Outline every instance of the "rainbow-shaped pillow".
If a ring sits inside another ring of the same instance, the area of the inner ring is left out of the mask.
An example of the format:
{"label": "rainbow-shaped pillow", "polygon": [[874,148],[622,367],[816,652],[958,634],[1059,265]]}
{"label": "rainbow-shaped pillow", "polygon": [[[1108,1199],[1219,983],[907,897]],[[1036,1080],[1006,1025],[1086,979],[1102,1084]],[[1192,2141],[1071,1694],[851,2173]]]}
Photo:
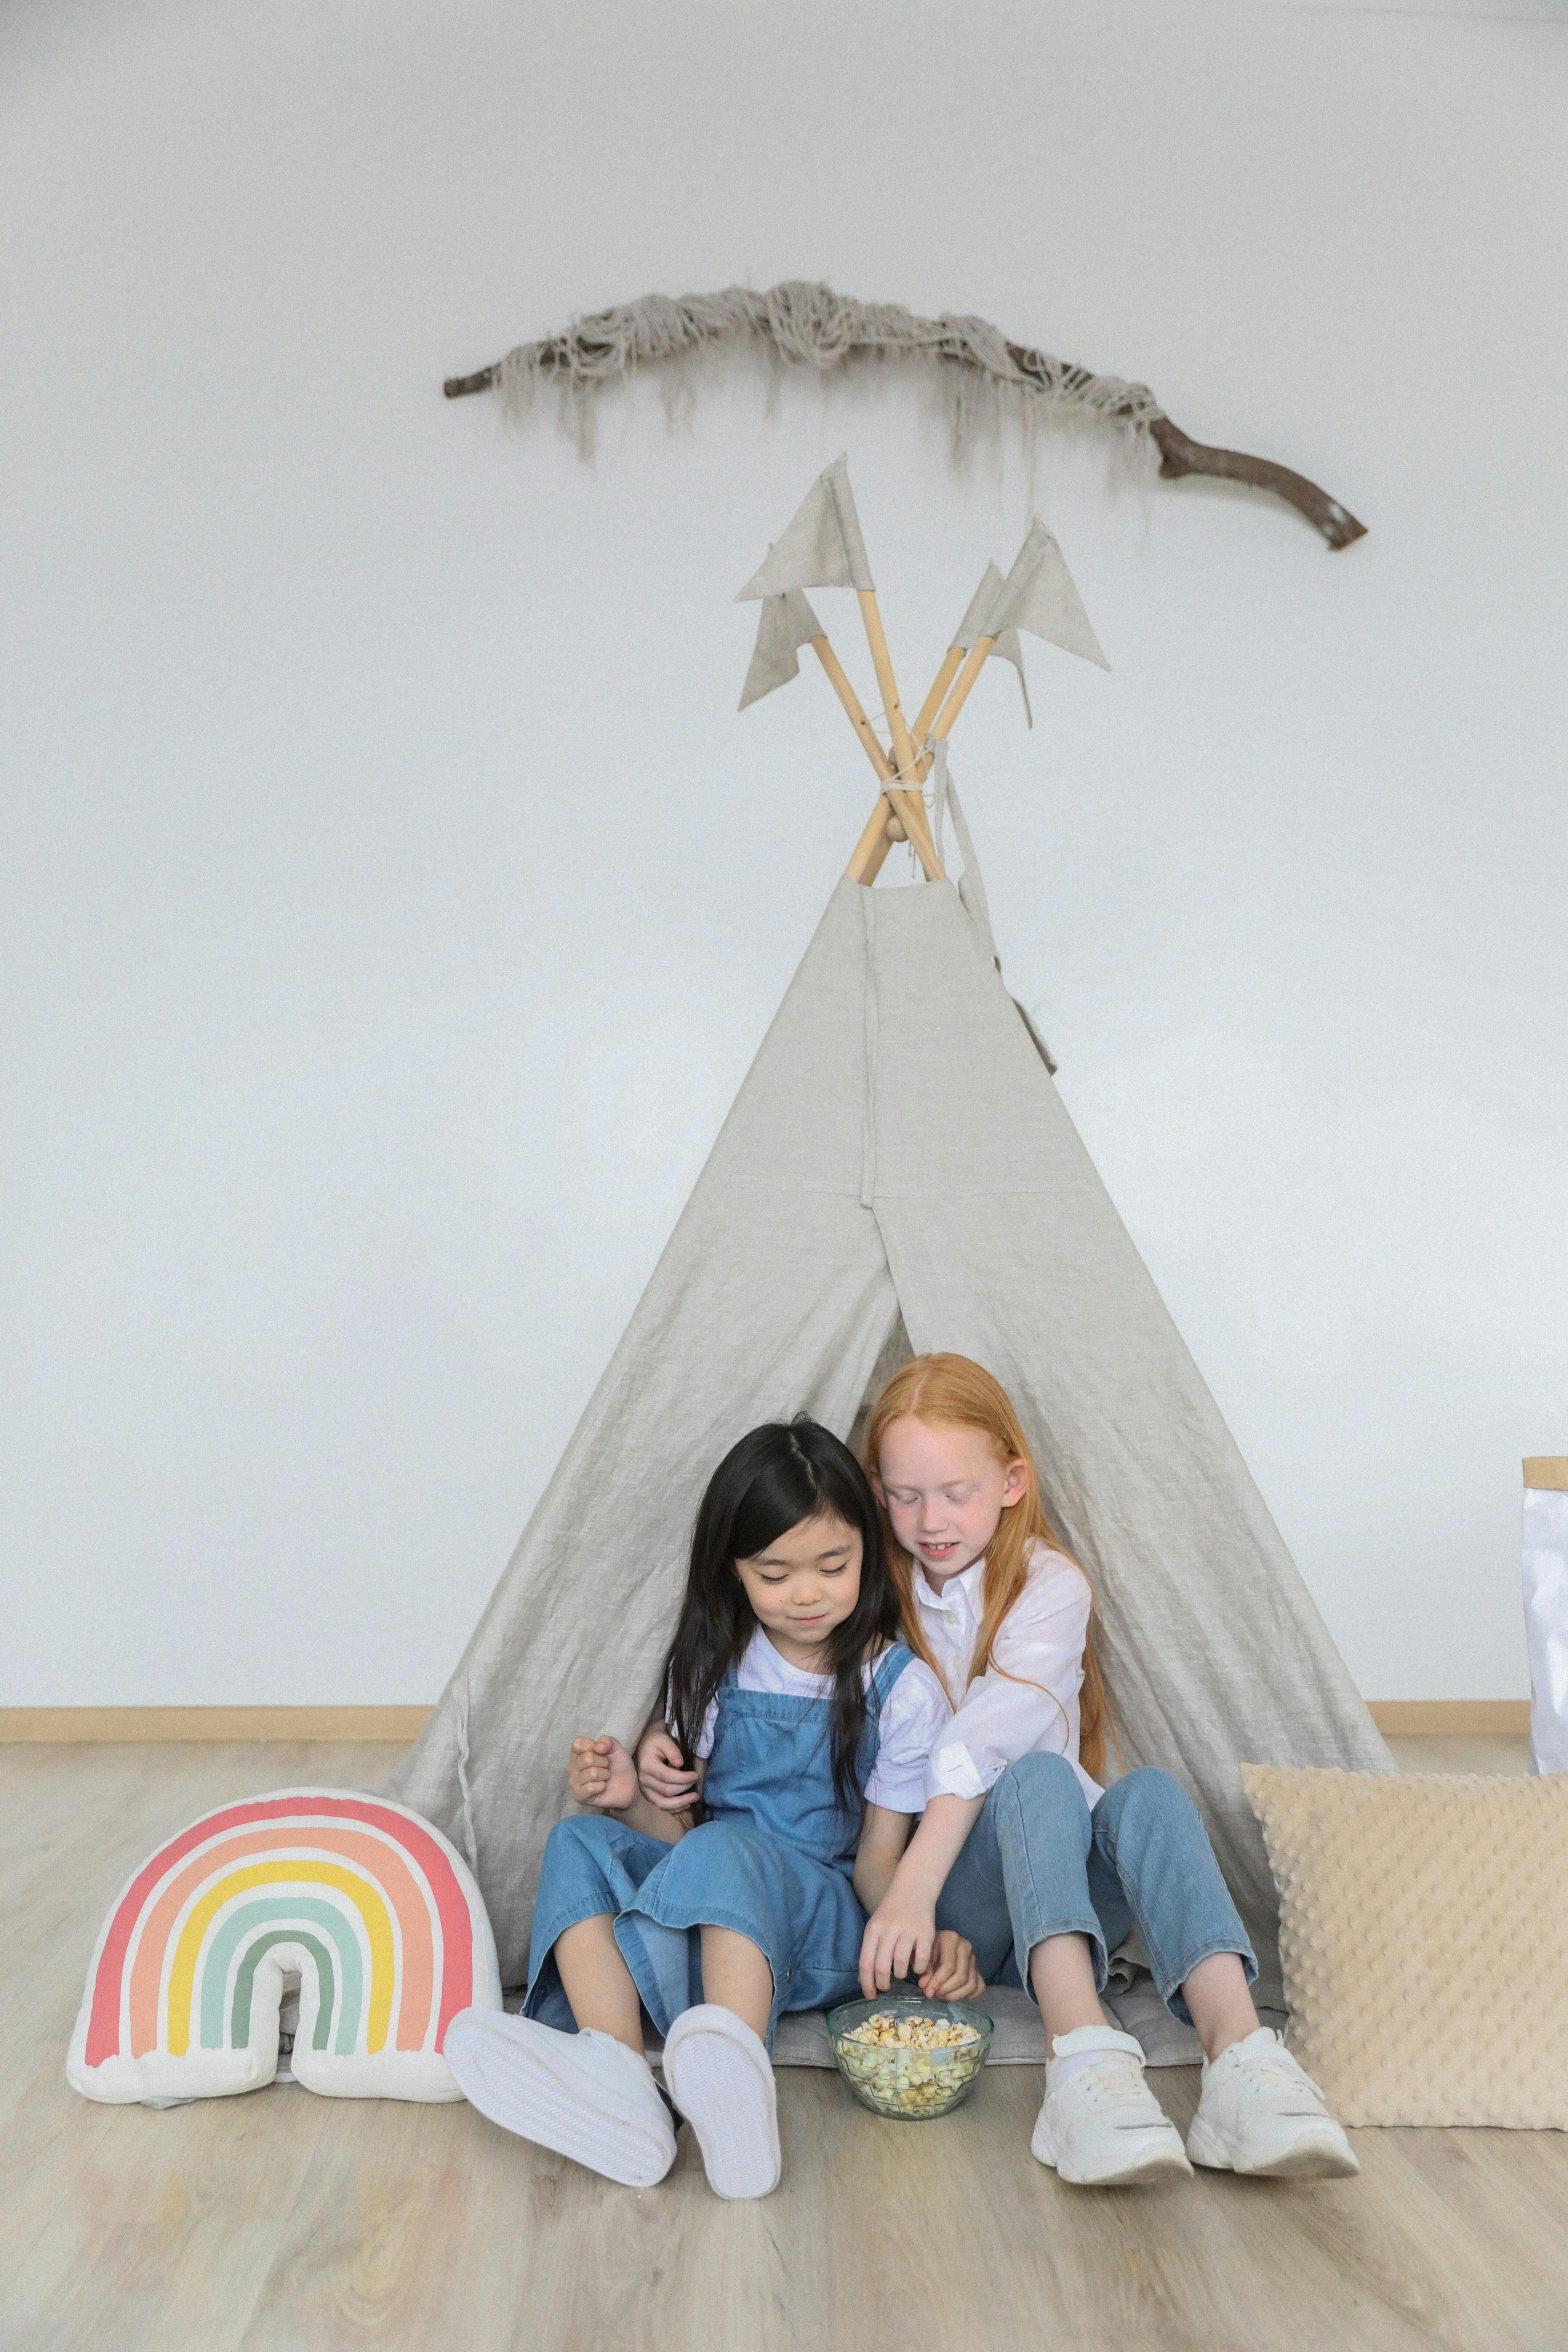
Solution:
{"label": "rainbow-shaped pillow", "polygon": [[443,2101],[461,2096],[442,2052],[449,2020],[467,2006],[501,2007],[495,1939],[475,1880],[449,1842],[415,1812],[384,1799],[335,1790],[289,1790],[216,1809],[162,1845],[130,1880],[100,1932],[68,2058],[68,2081],[85,2096],[111,2103],[183,2100],[247,2092],[271,2082],[279,2065],[279,2012],[287,1973],[300,1976],[300,2012],[291,2063],[296,2080],[321,2095]]}

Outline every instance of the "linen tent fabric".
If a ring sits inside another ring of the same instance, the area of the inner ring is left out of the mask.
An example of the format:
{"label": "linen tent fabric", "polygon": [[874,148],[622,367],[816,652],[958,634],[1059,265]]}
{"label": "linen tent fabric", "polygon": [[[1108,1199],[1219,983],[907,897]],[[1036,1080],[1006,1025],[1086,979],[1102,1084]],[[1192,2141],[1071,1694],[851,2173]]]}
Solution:
{"label": "linen tent fabric", "polygon": [[1021,629],[1108,670],[1110,667],[1095,635],[1058,541],[1037,518],[1034,518],[1023,546],[993,605],[985,614],[979,633],[997,639]]}
{"label": "linen tent fabric", "polygon": [[680,1594],[690,1526],[711,1466],[750,1425],[805,1409],[844,1435],[905,1349],[961,1350],[986,1364],[1012,1393],[1037,1451],[1048,1509],[1093,1582],[1105,1617],[1104,1671],[1125,1764],[1170,1769],[1198,1801],[1260,1960],[1259,2002],[1280,2007],[1277,1896],[1238,1770],[1243,1759],[1392,1772],[1390,1759],[1207,1390],[1089,1159],[976,927],[947,881],[876,892],[840,881],[645,1294],[442,1698],[390,1787],[462,1844],[466,1820],[507,1983],[521,1980],[542,1842],[568,1802],[564,1762],[574,1734],[612,1730],[629,1743],[650,1714]]}
{"label": "linen tent fabric", "polygon": [[860,593],[874,593],[875,585],[847,468],[847,455],[841,454],[819,477],[757,572],[737,593],[734,602],[745,602],[809,587],[850,586]]}
{"label": "linen tent fabric", "polygon": [[793,680],[798,674],[798,648],[824,634],[821,624],[802,591],[792,589],[763,600],[755,645],[737,709],[743,712],[750,705]]}
{"label": "linen tent fabric", "polygon": [[952,640],[951,648],[967,653],[984,632],[986,617],[997,603],[1005,584],[1005,577],[994,558],[988,560],[986,569]]}
{"label": "linen tent fabric", "polygon": [[[945,740],[933,744],[933,806],[932,827],[939,860],[942,856],[943,824],[950,808],[964,864],[956,887],[960,901],[974,926],[985,953],[999,971],[1000,965],[990,921],[988,900],[971,836],[952,772]],[[1014,1003],[1044,1059],[1048,1073],[1054,1076],[1057,1067],[1022,1006]]]}
{"label": "linen tent fabric", "polygon": [[[968,653],[983,632],[986,614],[997,601],[1005,585],[1005,578],[994,559],[988,562],[986,571],[952,642],[952,650]],[[1005,628],[993,644],[992,657],[1008,661],[1017,671],[1027,726],[1032,730],[1032,716],[1021,643],[1016,626]]]}

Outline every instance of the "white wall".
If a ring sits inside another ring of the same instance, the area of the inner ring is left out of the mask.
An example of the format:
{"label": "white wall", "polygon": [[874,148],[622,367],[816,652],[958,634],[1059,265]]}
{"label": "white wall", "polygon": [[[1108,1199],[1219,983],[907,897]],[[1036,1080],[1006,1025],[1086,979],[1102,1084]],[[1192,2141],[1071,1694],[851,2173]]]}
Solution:
{"label": "white wall", "polygon": [[1058,1051],[1063,1094],[1237,1433],[1361,1685],[1372,1696],[1514,1696],[1526,1688],[1517,1590],[1519,1455],[1568,1447],[1563,719],[1566,32],[1562,25],[1109,1],[1018,0],[963,20],[931,0],[762,7],[482,0],[13,2],[0,26],[5,968],[3,1697],[12,1703],[412,1701],[435,1696],[621,1328],[867,811],[867,777],[819,679],[735,718],[754,614],[729,601],[821,464],[845,445],[914,698],[988,551],[1008,560],[1027,511],[1018,465],[956,479],[914,398],[723,392],[673,441],[650,394],[608,418],[594,471],[546,427],[509,437],[490,400],[445,404],[440,378],[611,299],[801,274],[928,310],[968,308],[1088,364],[1148,379],[1188,431],[1298,463],[1371,522],[1370,540],[1335,557],[1282,507],[1211,488],[1115,489],[1097,443],[1054,441],[1039,485],[1115,669],[1037,656],[1033,738],[1005,677],[984,688],[958,742],[1008,972]]}

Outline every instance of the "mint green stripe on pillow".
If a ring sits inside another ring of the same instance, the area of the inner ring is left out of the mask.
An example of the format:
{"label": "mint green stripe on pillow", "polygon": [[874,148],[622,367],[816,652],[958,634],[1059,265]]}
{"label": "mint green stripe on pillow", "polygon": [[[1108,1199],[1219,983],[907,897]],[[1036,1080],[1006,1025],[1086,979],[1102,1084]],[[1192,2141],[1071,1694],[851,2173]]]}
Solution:
{"label": "mint green stripe on pillow", "polygon": [[275,1946],[294,1942],[310,1955],[317,1969],[319,2002],[311,2045],[318,2052],[327,2051],[336,1996],[335,1978],[331,1957],[320,1939],[299,1928],[277,1927],[258,1937],[244,1954],[237,1975],[230,2020],[230,2045],[237,2050],[248,2046],[255,1973],[261,1958]]}
{"label": "mint green stripe on pillow", "polygon": [[[359,1943],[352,1924],[341,1909],[320,1898],[301,1895],[258,1896],[238,1906],[212,1939],[203,1958],[201,1986],[201,2045],[205,2050],[224,2048],[226,1994],[230,1966],[240,1943],[268,1924],[310,1924],[323,1927],[338,1958],[339,1997],[333,2045],[338,2055],[353,2054],[363,2010],[363,1969]],[[312,2046],[325,2049],[321,2020],[331,2015],[325,1984]],[[243,2046],[237,2033],[230,2047]]]}

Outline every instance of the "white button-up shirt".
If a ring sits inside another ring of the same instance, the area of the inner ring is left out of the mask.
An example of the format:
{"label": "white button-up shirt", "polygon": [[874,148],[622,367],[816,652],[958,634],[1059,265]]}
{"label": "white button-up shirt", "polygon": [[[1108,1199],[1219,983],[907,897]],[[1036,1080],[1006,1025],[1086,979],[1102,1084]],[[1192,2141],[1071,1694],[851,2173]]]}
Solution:
{"label": "white button-up shirt", "polygon": [[987,1672],[972,1685],[967,1676],[983,1614],[984,1559],[935,1589],[917,1563],[912,1588],[920,1621],[955,1711],[950,1722],[936,1732],[925,1777],[926,1800],[947,1793],[970,1800],[985,1794],[1008,1766],[1026,1754],[1040,1750],[1062,1754],[1070,1762],[1091,1808],[1103,1792],[1079,1762],[1079,1706],[1084,1651],[1093,1596],[1085,1577],[1066,1556],[1037,1541],[1032,1548],[1026,1585],[997,1632]]}

